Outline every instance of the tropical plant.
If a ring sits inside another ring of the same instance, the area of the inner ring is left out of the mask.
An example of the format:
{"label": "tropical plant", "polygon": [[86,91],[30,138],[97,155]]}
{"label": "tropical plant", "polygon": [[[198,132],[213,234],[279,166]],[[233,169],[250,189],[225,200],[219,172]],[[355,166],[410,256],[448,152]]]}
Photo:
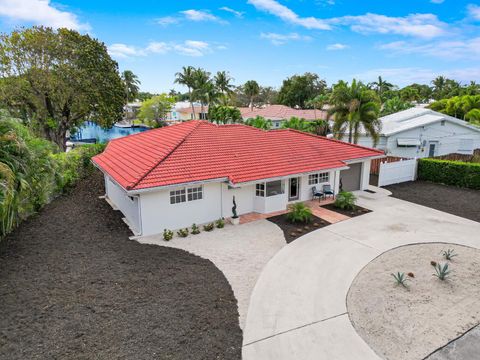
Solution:
{"label": "tropical plant", "polygon": [[225,71],[218,71],[214,77],[214,81],[217,91],[221,94],[224,106],[225,105],[227,105],[229,101],[228,102],[229,98],[233,92],[233,86],[231,83],[234,79]]}
{"label": "tropical plant", "polygon": [[124,87],[118,72],[118,65],[108,54],[106,46],[89,35],[82,35],[76,31],[63,28],[56,30],[44,27],[33,27],[16,30],[9,34],[0,34],[0,101],[10,110],[17,113],[27,123],[44,137],[58,145],[62,150],[66,150],[67,133],[88,119],[104,127],[108,127],[121,118],[125,101]]}
{"label": "tropical plant", "polygon": [[191,66],[182,67],[182,72],[178,72],[175,74],[175,78],[174,82],[183,85],[187,87],[188,91],[189,101],[192,109],[193,119],[196,119],[194,104],[194,99],[193,90],[195,86],[195,68]]}
{"label": "tropical plant", "polygon": [[177,231],[177,235],[184,238],[185,236],[186,238],[189,234],[189,229],[187,228],[183,228],[185,229],[181,229]]}
{"label": "tropical plant", "polygon": [[327,136],[329,133],[330,129],[329,122],[326,120],[314,120],[309,122],[309,129],[308,131],[314,134],[322,136]]}
{"label": "tropical plant", "polygon": [[250,118],[245,121],[244,124],[250,126],[264,130],[270,130],[272,127],[272,121],[264,118],[260,116],[256,116],[255,118]]}
{"label": "tropical plant", "polygon": [[223,218],[219,219],[218,219],[215,224],[217,228],[224,228],[225,224],[225,222]]}
{"label": "tropical plant", "polygon": [[393,97],[393,98],[386,100],[383,104],[381,112],[381,115],[384,116],[412,108],[414,105],[408,101],[404,101],[398,97]]}
{"label": "tropical plant", "polygon": [[286,120],[282,122],[282,128],[287,128],[306,132],[310,132],[312,129],[312,124],[311,122],[304,119],[302,118],[292,117],[288,120]]}
{"label": "tropical plant", "polygon": [[210,232],[210,231],[214,230],[215,226],[215,223],[210,223],[203,226],[204,231]]}
{"label": "tropical plant", "polygon": [[163,234],[163,239],[166,241],[170,241],[172,239],[174,234],[173,231],[166,229],[164,229]]}
{"label": "tropical plant", "polygon": [[454,249],[449,249],[442,251],[442,256],[447,260],[451,261],[453,257],[457,256],[458,254],[455,253]]}
{"label": "tropical plant", "polygon": [[409,279],[405,276],[405,273],[401,272],[396,272],[398,273],[393,273],[391,274],[394,278],[397,285],[400,285],[407,288],[406,283]]}
{"label": "tropical plant", "polygon": [[305,103],[307,107],[313,107],[315,116],[315,119],[317,119],[317,109],[320,110],[319,116],[325,105],[327,105],[330,99],[330,96],[326,94],[320,94],[309,100]]}
{"label": "tropical plant", "polygon": [[248,80],[243,86],[243,90],[246,96],[248,96],[249,100],[249,106],[251,110],[253,110],[254,102],[255,97],[259,95],[260,89],[259,85],[258,84],[255,80]]}
{"label": "tropical plant", "polygon": [[383,99],[383,97],[384,93],[394,88],[394,85],[384,80],[383,80],[381,76],[379,76],[377,81],[373,82],[369,84],[377,93],[380,98]]}
{"label": "tropical plant", "polygon": [[450,269],[449,271],[449,267],[448,263],[444,263],[446,264],[437,264],[437,266],[435,268],[436,273],[432,275],[435,276],[440,280],[446,280],[449,275],[450,275],[451,271]]}
{"label": "tropical plant", "polygon": [[192,223],[191,229],[191,233],[195,235],[200,233],[200,230],[198,226],[194,223],[193,225]]}
{"label": "tropical plant", "polygon": [[354,194],[350,192],[342,191],[340,191],[340,192],[337,196],[334,203],[334,206],[343,210],[354,210],[356,206],[356,198]]}
{"label": "tropical plant", "polygon": [[325,92],[327,85],[325,81],[321,79],[317,74],[307,72],[302,75],[295,75],[284,80],[278,94],[278,103],[292,107],[306,108],[308,101]]}
{"label": "tropical plant", "polygon": [[349,142],[357,143],[362,128],[367,135],[371,136],[375,145],[378,141],[381,124],[380,120],[378,119],[380,111],[380,101],[377,94],[372,90],[368,89],[362,82],[358,82],[354,79],[350,85],[342,80],[334,86],[331,99],[332,107],[328,112],[334,116],[333,132],[338,139],[342,139],[345,133],[347,133]]}
{"label": "tropical plant", "polygon": [[210,106],[208,113],[208,119],[212,122],[225,124],[232,123],[236,123],[241,121],[242,117],[239,109],[235,107],[231,106],[219,105],[221,106]]}
{"label": "tropical plant", "polygon": [[131,70],[126,70],[124,71],[123,71],[121,76],[124,86],[125,90],[125,94],[126,104],[127,102],[135,100],[135,99],[139,92],[139,86],[141,83],[138,78],[138,76],[134,74]]}
{"label": "tropical plant", "polygon": [[196,68],[193,72],[193,99],[200,101],[201,107],[201,113],[204,113],[204,107],[209,104],[213,102],[217,99],[219,94],[215,86],[210,77],[210,72],[207,71],[201,68]]}
{"label": "tropical plant", "polygon": [[287,216],[288,221],[292,223],[309,223],[312,219],[313,215],[311,209],[308,207],[303,203],[299,202],[300,203],[291,204],[289,207],[289,211],[286,216]]}
{"label": "tropical plant", "polygon": [[171,97],[166,94],[161,94],[144,101],[141,106],[138,115],[138,119],[150,126],[155,127],[161,127],[165,125],[165,120],[168,113],[171,109],[175,102],[175,98]]}

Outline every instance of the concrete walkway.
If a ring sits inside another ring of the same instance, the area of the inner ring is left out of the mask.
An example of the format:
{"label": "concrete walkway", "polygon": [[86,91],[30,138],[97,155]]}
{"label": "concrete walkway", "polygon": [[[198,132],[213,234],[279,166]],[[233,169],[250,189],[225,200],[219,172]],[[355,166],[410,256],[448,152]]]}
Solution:
{"label": "concrete walkway", "polygon": [[153,244],[182,249],[211,261],[222,271],[232,287],[235,296],[238,302],[239,317],[240,327],[244,327],[250,296],[256,282],[262,270],[266,264],[286,243],[282,230],[274,224],[266,220],[260,220],[252,223],[235,226],[228,224],[222,229],[216,229],[211,232],[202,232],[196,236],[191,234],[185,238],[175,237],[169,242],[164,241],[162,235],[156,235],[136,239],[141,243]]}
{"label": "concrete walkway", "polygon": [[349,321],[346,306],[346,296],[351,283],[359,271],[378,255],[392,248],[407,244],[423,242],[451,242],[480,248],[480,223],[386,196],[387,192],[374,193],[358,192],[359,205],[373,210],[373,212],[326,227],[305,235],[282,249],[265,267],[253,291],[244,332],[243,360],[319,359],[340,360],[350,359],[375,360],[380,359],[359,336]]}

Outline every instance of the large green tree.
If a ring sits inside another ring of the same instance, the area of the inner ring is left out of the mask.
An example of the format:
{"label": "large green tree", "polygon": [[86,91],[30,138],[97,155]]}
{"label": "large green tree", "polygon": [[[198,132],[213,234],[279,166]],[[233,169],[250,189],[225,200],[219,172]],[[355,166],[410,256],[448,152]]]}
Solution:
{"label": "large green tree", "polygon": [[252,111],[253,109],[255,97],[259,95],[260,91],[260,87],[256,81],[254,80],[248,80],[243,86],[243,91],[245,94],[249,99],[249,106]]}
{"label": "large green tree", "polygon": [[390,83],[385,80],[380,76],[379,76],[377,81],[372,82],[370,85],[377,93],[380,98],[384,100],[384,94],[389,91],[393,90],[394,86],[394,85]]}
{"label": "large green tree", "polygon": [[76,31],[65,29],[54,30],[46,27],[34,27],[25,29],[16,30],[9,34],[0,34],[0,103],[23,117],[26,122],[47,139],[54,142],[62,149],[66,149],[67,132],[79,126],[87,119],[95,122],[102,126],[108,127],[121,118],[124,101],[124,91],[116,62],[111,59],[104,44],[88,35],[81,35]]}
{"label": "large green tree", "polygon": [[228,72],[224,71],[218,71],[214,77],[213,81],[214,81],[216,89],[219,93],[224,105],[228,105],[230,97],[233,92],[233,85],[231,84],[234,79],[230,76]]}
{"label": "large green tree", "polygon": [[136,75],[130,70],[126,70],[124,71],[123,71],[121,76],[124,85],[126,102],[127,103],[135,100],[139,93],[139,86],[141,83],[137,75]]}
{"label": "large green tree", "polygon": [[404,101],[398,97],[394,97],[385,101],[382,106],[381,115],[384,116],[388,115],[408,109],[413,107],[414,105],[408,101]]}
{"label": "large green tree", "polygon": [[306,108],[308,100],[312,99],[325,92],[327,85],[325,81],[319,78],[320,77],[316,74],[308,72],[302,75],[295,75],[283,81],[283,83],[278,95],[278,102],[291,107],[295,107]]}
{"label": "large green tree", "polygon": [[331,100],[332,108],[328,111],[334,116],[333,132],[337,138],[342,139],[345,133],[348,134],[348,141],[351,143],[357,143],[362,127],[367,135],[371,136],[375,144],[378,142],[381,123],[378,118],[380,111],[380,100],[376,92],[370,89],[361,82],[354,79],[351,84],[341,81],[334,85]]}
{"label": "large green tree", "polygon": [[194,97],[193,90],[195,86],[195,68],[191,66],[186,66],[188,67],[183,67],[181,72],[177,72],[175,75],[175,80],[174,82],[187,87],[189,100],[192,110],[193,118],[195,119]]}
{"label": "large green tree", "polygon": [[228,124],[240,122],[242,119],[241,114],[238,108],[231,106],[226,106],[222,105],[220,106],[210,106],[209,108],[208,117],[210,121],[219,124]]}
{"label": "large green tree", "polygon": [[161,94],[144,101],[141,106],[138,114],[138,118],[143,122],[153,127],[161,127],[165,125],[165,120],[168,113],[171,109],[175,103],[175,97],[170,96],[166,94]]}

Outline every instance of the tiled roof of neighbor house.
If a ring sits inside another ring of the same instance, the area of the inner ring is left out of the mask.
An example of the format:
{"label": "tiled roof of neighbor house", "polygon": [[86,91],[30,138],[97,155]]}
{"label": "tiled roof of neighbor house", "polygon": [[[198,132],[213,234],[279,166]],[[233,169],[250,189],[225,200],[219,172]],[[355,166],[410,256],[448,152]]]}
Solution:
{"label": "tiled roof of neighbor house", "polygon": [[305,118],[303,119],[310,120],[320,119],[327,120],[327,111],[323,110],[319,110],[307,109],[306,110],[290,108],[290,107],[283,105],[269,105],[263,108],[253,108],[253,112],[249,107],[243,107],[239,108],[243,119],[254,118],[257,116],[260,116],[272,120],[280,120],[289,119],[292,117]]}
{"label": "tiled roof of neighbor house", "polygon": [[175,125],[151,130],[110,141],[104,152],[93,158],[94,163],[127,190],[134,190],[192,182],[219,179],[228,179],[233,184],[345,166],[345,160],[383,155],[382,151],[376,150],[289,129],[266,131],[244,125],[216,125],[205,121],[194,120]]}

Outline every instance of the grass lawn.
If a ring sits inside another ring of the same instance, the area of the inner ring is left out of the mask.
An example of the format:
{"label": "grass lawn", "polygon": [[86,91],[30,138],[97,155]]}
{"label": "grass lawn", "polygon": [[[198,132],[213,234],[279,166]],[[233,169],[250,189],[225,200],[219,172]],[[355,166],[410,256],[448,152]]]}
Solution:
{"label": "grass lawn", "polygon": [[177,249],[153,245],[143,245],[128,239],[131,234],[121,219],[121,213],[112,210],[99,196],[103,194],[103,178],[99,173],[81,182],[71,195],[61,197],[46,207],[37,215],[24,222],[0,247],[0,359],[223,359],[241,359],[242,333],[238,323],[237,304],[230,286],[223,274],[209,261]]}
{"label": "grass lawn", "polygon": [[384,187],[392,192],[394,197],[432,208],[469,219],[480,222],[480,191],[461,188],[423,181],[414,181],[391,185]]}

